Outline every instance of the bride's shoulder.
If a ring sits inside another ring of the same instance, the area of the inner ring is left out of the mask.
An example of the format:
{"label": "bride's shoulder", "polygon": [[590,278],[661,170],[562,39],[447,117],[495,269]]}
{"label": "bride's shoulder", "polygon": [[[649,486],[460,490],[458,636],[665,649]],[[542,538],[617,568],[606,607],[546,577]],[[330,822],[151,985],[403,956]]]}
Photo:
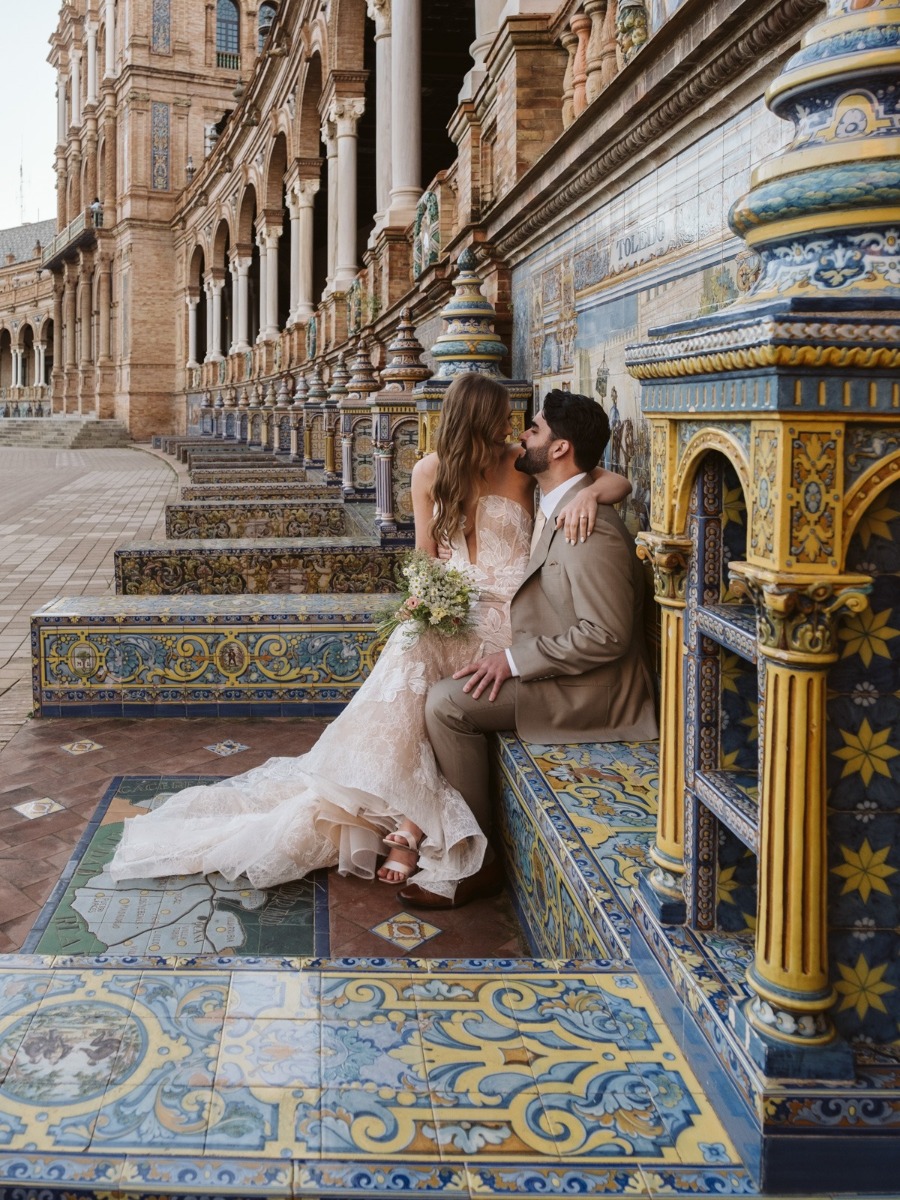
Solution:
{"label": "bride's shoulder", "polygon": [[413,481],[428,485],[434,481],[436,474],[438,461],[436,453],[431,453],[418,460],[413,466],[412,475]]}

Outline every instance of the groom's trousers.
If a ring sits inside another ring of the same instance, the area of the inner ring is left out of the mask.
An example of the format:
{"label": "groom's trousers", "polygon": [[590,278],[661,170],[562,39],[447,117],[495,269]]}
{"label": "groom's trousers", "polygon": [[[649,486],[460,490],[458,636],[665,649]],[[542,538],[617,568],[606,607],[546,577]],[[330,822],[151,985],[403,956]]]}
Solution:
{"label": "groom's trousers", "polygon": [[492,806],[490,792],[490,768],[487,733],[513,730],[515,726],[515,704],[518,679],[514,677],[505,681],[493,703],[487,699],[488,689],[477,700],[463,690],[468,679],[443,679],[430,688],[426,703],[426,726],[439,768],[449,783],[459,791],[471,809],[485,836],[490,837],[492,826]]}

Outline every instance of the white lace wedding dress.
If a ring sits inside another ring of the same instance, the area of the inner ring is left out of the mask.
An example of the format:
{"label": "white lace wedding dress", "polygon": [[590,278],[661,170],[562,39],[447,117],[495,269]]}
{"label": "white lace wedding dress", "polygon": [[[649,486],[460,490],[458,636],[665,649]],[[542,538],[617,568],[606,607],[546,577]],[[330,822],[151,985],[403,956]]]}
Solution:
{"label": "white lace wedding dress", "polygon": [[274,758],[246,773],[213,785],[189,788],[172,796],[158,809],[125,822],[123,836],[109,869],[115,880],[218,872],[230,880],[245,875],[255,887],[264,888],[304,876],[317,868],[336,866],[343,873],[372,878],[384,849],[382,839],[405,815],[423,829],[418,871],[410,878],[429,890],[452,897],[456,882],[480,868],[486,842],[466,803],[438,772],[424,724],[425,697],[430,686],[472,660],[510,644],[509,601],[522,578],[529,554],[532,519],[518,503],[500,496],[483,496],[476,507],[476,563],[470,563],[466,540],[460,532],[452,547],[451,565],[467,565],[479,589],[471,629],[455,639],[429,633],[413,638],[401,629],[390,636],[373,671],[347,708],[326,728],[311,751],[299,758]]}

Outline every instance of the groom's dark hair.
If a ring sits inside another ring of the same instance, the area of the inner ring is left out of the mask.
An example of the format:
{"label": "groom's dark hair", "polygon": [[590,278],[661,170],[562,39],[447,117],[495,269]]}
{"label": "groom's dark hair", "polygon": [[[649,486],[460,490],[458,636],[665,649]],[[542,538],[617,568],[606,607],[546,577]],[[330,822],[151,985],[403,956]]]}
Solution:
{"label": "groom's dark hair", "polygon": [[582,471],[591,471],[597,465],[610,437],[610,427],[608,417],[602,406],[586,395],[566,392],[559,389],[554,389],[546,394],[543,404],[543,415],[554,437],[567,440],[572,444],[575,465]]}

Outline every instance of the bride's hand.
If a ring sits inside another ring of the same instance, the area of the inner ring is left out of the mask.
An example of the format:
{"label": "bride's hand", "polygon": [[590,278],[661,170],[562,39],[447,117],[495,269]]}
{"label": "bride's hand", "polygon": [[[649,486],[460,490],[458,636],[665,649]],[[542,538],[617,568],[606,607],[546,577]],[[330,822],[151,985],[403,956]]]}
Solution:
{"label": "bride's hand", "polygon": [[567,544],[574,544],[578,542],[584,542],[593,530],[596,522],[597,502],[592,489],[584,489],[559,512],[556,521],[557,529],[563,528]]}
{"label": "bride's hand", "polygon": [[597,504],[617,504],[632,492],[632,484],[626,477],[599,467],[593,471],[593,480],[589,486],[579,491],[558,515],[556,523],[557,529],[563,528],[567,543],[573,544],[585,541],[595,527]]}
{"label": "bride's hand", "polygon": [[440,562],[447,562],[450,560],[452,553],[450,547],[443,543],[437,546],[436,556]]}

